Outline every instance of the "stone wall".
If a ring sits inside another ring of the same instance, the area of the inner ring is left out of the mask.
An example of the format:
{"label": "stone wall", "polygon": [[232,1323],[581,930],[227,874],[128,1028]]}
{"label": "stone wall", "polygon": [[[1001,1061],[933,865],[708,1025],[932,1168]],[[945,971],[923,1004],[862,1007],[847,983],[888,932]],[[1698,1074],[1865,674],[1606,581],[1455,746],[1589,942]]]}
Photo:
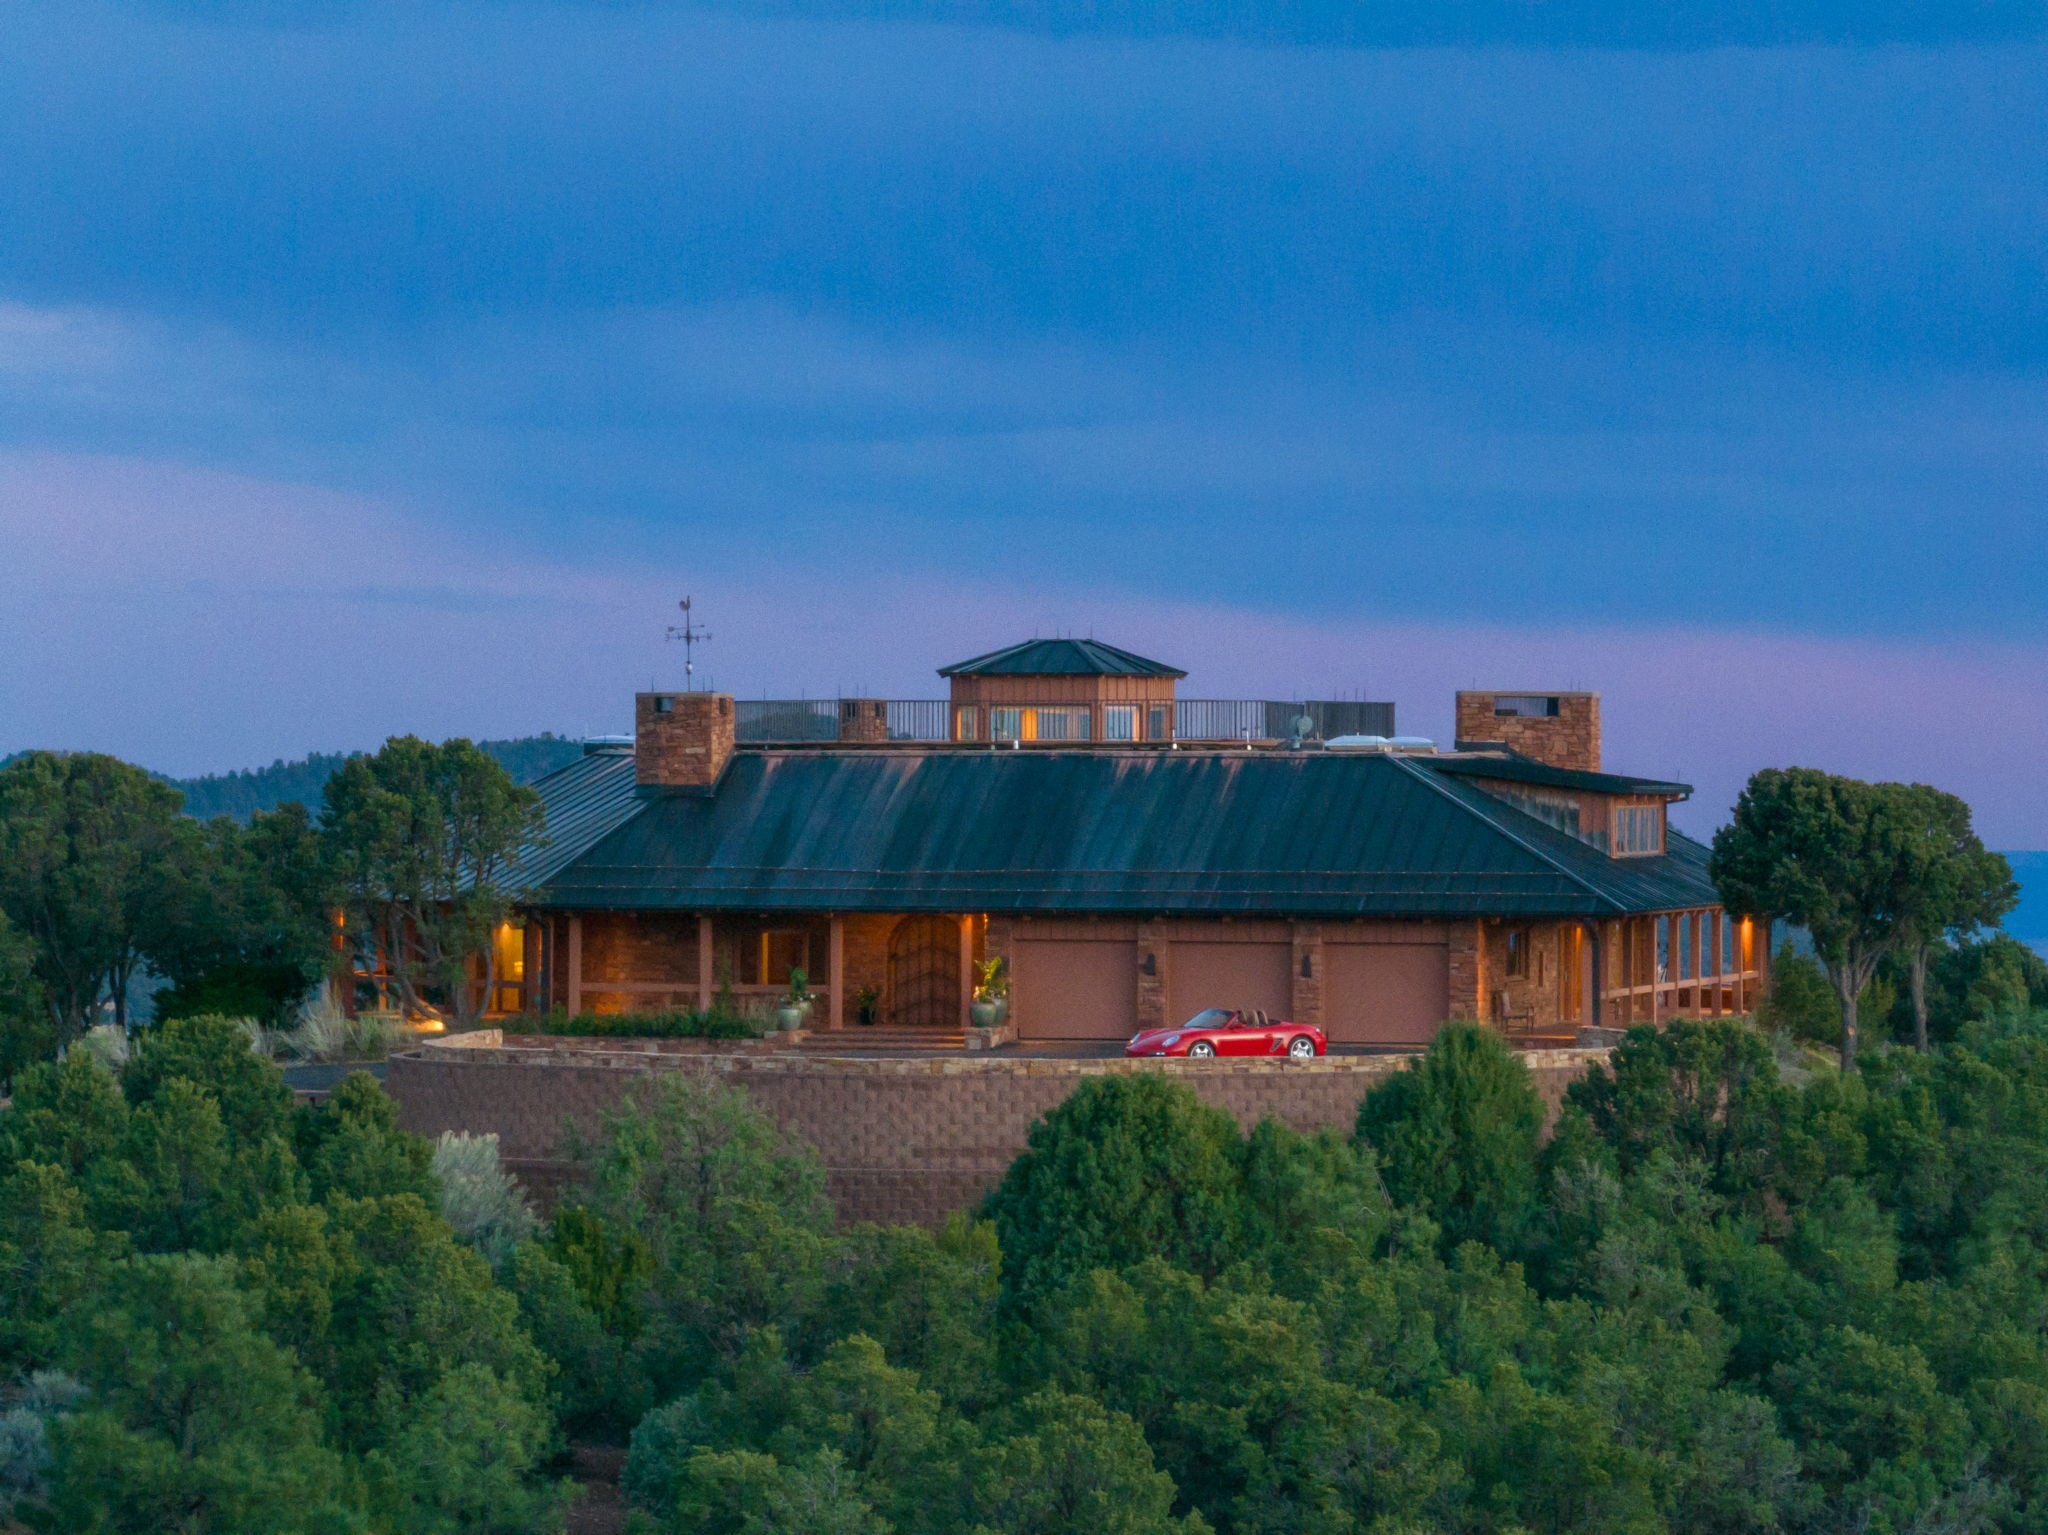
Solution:
{"label": "stone wall", "polygon": [[[1248,1126],[1269,1115],[1305,1132],[1325,1125],[1350,1130],[1363,1093],[1410,1058],[1403,1056],[1336,1056],[1313,1062],[1265,1061],[1198,1062],[943,1056],[877,1060],[783,1053],[594,1047],[565,1041],[505,1048],[488,1033],[423,1047],[391,1059],[387,1081],[405,1128],[433,1137],[447,1130],[496,1133],[508,1165],[545,1200],[571,1175],[561,1152],[565,1125],[590,1126],[636,1082],[660,1070],[702,1073],[740,1088],[790,1132],[817,1147],[827,1170],[827,1187],[843,1219],[936,1223],[992,1187],[1025,1146],[1029,1127],[1089,1077],[1148,1070],[1177,1078]],[[1561,1050],[1526,1053],[1540,1093],[1554,1112],[1568,1084],[1605,1051]]]}

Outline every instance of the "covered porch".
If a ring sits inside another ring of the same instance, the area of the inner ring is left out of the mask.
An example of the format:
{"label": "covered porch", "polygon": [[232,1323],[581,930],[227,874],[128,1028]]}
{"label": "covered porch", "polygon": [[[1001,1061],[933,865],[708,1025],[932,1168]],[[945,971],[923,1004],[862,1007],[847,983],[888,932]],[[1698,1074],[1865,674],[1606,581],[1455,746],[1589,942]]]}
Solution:
{"label": "covered porch", "polygon": [[872,913],[789,914],[592,911],[534,913],[524,927],[517,981],[502,981],[495,999],[503,1012],[546,1009],[613,1014],[683,1009],[707,1011],[722,1000],[745,1017],[767,1019],[784,1000],[799,969],[814,1000],[810,1028],[834,1030],[867,1024],[959,1035],[969,1024],[978,963],[987,953],[988,918],[979,913]]}

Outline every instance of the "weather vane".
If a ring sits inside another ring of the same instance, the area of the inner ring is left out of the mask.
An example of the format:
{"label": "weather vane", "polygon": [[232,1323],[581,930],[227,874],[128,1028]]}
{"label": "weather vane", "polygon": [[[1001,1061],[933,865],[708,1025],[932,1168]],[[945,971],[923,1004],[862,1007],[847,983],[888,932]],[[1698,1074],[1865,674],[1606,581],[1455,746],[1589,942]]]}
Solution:
{"label": "weather vane", "polygon": [[666,638],[671,641],[680,641],[685,647],[686,688],[694,688],[694,645],[712,639],[710,633],[696,625],[692,616],[692,599],[686,596],[678,604],[684,619],[680,625],[671,624],[666,630]]}

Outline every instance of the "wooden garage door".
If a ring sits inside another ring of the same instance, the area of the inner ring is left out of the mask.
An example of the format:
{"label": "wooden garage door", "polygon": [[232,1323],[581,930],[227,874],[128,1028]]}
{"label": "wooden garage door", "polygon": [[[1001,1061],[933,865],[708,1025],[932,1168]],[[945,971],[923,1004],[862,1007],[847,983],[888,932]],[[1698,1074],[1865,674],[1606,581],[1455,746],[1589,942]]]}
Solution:
{"label": "wooden garage door", "polygon": [[1011,1017],[1023,1039],[1127,1039],[1135,1032],[1136,946],[1130,941],[1019,937],[1012,943]]}
{"label": "wooden garage door", "polygon": [[1441,944],[1417,943],[1409,944],[1325,944],[1324,1027],[1332,1042],[1387,1044],[1428,1042],[1445,1019],[1448,1011],[1448,948]]}
{"label": "wooden garage door", "polygon": [[1289,1019],[1292,1010],[1291,945],[1284,942],[1213,942],[1177,941],[1171,945],[1167,1021],[1179,1024],[1206,1007],[1265,1011],[1275,1019]]}

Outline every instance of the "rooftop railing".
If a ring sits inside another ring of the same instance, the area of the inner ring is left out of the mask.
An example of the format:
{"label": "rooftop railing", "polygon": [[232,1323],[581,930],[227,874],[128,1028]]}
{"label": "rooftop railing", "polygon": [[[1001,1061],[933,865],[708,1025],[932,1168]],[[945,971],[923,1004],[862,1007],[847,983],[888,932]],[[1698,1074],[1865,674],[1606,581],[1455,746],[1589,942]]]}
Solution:
{"label": "rooftop railing", "polygon": [[836,699],[736,700],[736,739],[746,743],[902,743],[1103,741],[1112,744],[1171,741],[1326,740],[1340,735],[1395,735],[1393,703],[1347,700],[1180,699],[1165,703],[1069,705],[995,700],[957,706],[944,699]]}

